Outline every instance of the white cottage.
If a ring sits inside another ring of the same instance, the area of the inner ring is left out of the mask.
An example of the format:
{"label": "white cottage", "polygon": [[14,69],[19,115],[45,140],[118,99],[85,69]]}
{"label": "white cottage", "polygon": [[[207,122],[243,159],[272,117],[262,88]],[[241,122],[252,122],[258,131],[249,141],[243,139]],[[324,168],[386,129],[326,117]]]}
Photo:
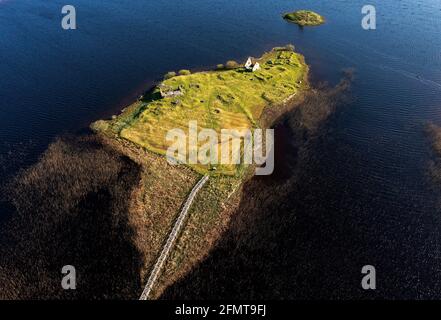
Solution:
{"label": "white cottage", "polygon": [[250,56],[244,65],[247,70],[254,72],[260,69],[260,65],[257,61],[254,65]]}
{"label": "white cottage", "polygon": [[245,64],[245,68],[248,70],[251,70],[253,65],[251,57],[249,57]]}

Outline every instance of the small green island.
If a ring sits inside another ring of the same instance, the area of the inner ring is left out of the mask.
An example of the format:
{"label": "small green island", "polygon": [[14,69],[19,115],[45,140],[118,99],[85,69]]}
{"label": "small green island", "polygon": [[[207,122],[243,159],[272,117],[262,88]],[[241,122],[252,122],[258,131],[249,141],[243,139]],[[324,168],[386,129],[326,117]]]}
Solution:
{"label": "small green island", "polygon": [[283,16],[284,19],[290,22],[298,24],[300,26],[317,26],[322,24],[325,23],[325,18],[322,16],[312,11],[304,10],[300,10],[293,12],[289,13],[285,13]]}

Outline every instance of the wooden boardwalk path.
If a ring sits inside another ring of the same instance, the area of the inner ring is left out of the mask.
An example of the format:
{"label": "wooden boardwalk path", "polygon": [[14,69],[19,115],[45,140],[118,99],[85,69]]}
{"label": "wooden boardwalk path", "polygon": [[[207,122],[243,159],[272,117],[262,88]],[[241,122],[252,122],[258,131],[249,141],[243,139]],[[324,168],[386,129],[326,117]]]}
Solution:
{"label": "wooden boardwalk path", "polygon": [[210,176],[205,175],[193,188],[184,205],[175,223],[161,252],[161,253],[156,262],[143,291],[140,297],[140,300],[148,300],[151,292],[156,281],[161,271],[162,267],[168,256],[183,226],[187,216],[190,207],[194,199],[198,192],[208,180]]}

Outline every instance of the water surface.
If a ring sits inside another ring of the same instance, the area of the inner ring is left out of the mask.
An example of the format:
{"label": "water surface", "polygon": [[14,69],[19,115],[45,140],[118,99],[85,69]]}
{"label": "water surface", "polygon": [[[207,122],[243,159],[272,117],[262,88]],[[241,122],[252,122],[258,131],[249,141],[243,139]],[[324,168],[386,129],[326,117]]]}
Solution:
{"label": "water surface", "polygon": [[[386,272],[382,279],[389,279],[386,292],[395,297],[426,297],[439,296],[438,286],[441,252],[440,233],[441,229],[440,212],[435,206],[435,193],[427,179],[427,164],[430,154],[423,127],[427,120],[441,124],[441,3],[435,0],[370,1],[377,9],[377,31],[366,31],[361,28],[361,11],[364,1],[291,1],[239,0],[121,1],[117,0],[99,1],[74,0],[69,3],[77,8],[78,30],[65,31],[60,26],[63,1],[24,0],[8,0],[0,2],[0,153],[4,157],[19,144],[32,142],[26,164],[33,162],[55,136],[68,132],[77,132],[96,119],[111,116],[169,71],[185,68],[196,69],[207,68],[231,59],[242,61],[249,55],[257,56],[275,46],[292,42],[310,64],[313,80],[337,83],[342,69],[350,67],[356,69],[356,79],[353,85],[354,102],[337,115],[332,124],[327,143],[319,153],[318,166],[311,172],[319,175],[319,187],[313,201],[323,203],[322,214],[316,216],[317,224],[333,222],[322,235],[306,230],[297,247],[290,248],[293,252],[311,242],[316,249],[332,245],[333,250],[344,247],[343,253],[361,259],[347,264],[348,272],[358,274],[359,263],[375,264]],[[312,9],[327,17],[327,24],[316,28],[299,28],[280,19],[281,13],[302,8]],[[320,264],[325,266],[334,259],[343,259],[343,255],[324,257]],[[301,202],[297,195],[292,194],[292,203]],[[314,219],[312,214],[302,225],[306,226]],[[9,171],[19,167],[11,165]]]}

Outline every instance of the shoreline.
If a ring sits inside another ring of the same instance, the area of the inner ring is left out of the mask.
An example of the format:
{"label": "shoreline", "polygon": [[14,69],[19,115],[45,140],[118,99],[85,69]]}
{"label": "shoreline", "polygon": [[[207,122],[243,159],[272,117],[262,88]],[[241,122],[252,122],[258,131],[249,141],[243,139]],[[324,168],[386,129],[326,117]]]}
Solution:
{"label": "shoreline", "polygon": [[[295,252],[307,248],[311,228],[317,230],[311,222],[307,211],[301,211],[305,198],[309,195],[308,180],[313,176],[310,171],[315,165],[316,149],[321,142],[320,132],[325,132],[327,124],[339,103],[337,97],[343,98],[344,88],[337,90],[311,90],[306,94],[304,102],[283,114],[275,121],[276,139],[283,152],[276,152],[276,164],[274,174],[260,177],[252,176],[241,187],[242,191],[235,207],[231,213],[231,219],[225,231],[206,257],[182,279],[167,288],[160,298],[165,300],[230,299],[262,299],[281,298],[286,296],[298,298],[303,296],[296,296],[296,274],[309,260],[299,265],[297,260],[290,258],[297,257]],[[306,247],[296,247],[297,234],[302,234]],[[280,277],[285,278],[290,277],[290,281],[279,283]],[[306,220],[310,222],[299,227],[298,224]],[[248,287],[247,291],[241,291],[242,287]],[[287,267],[280,270],[281,263]],[[296,270],[293,275],[289,270]]]}

